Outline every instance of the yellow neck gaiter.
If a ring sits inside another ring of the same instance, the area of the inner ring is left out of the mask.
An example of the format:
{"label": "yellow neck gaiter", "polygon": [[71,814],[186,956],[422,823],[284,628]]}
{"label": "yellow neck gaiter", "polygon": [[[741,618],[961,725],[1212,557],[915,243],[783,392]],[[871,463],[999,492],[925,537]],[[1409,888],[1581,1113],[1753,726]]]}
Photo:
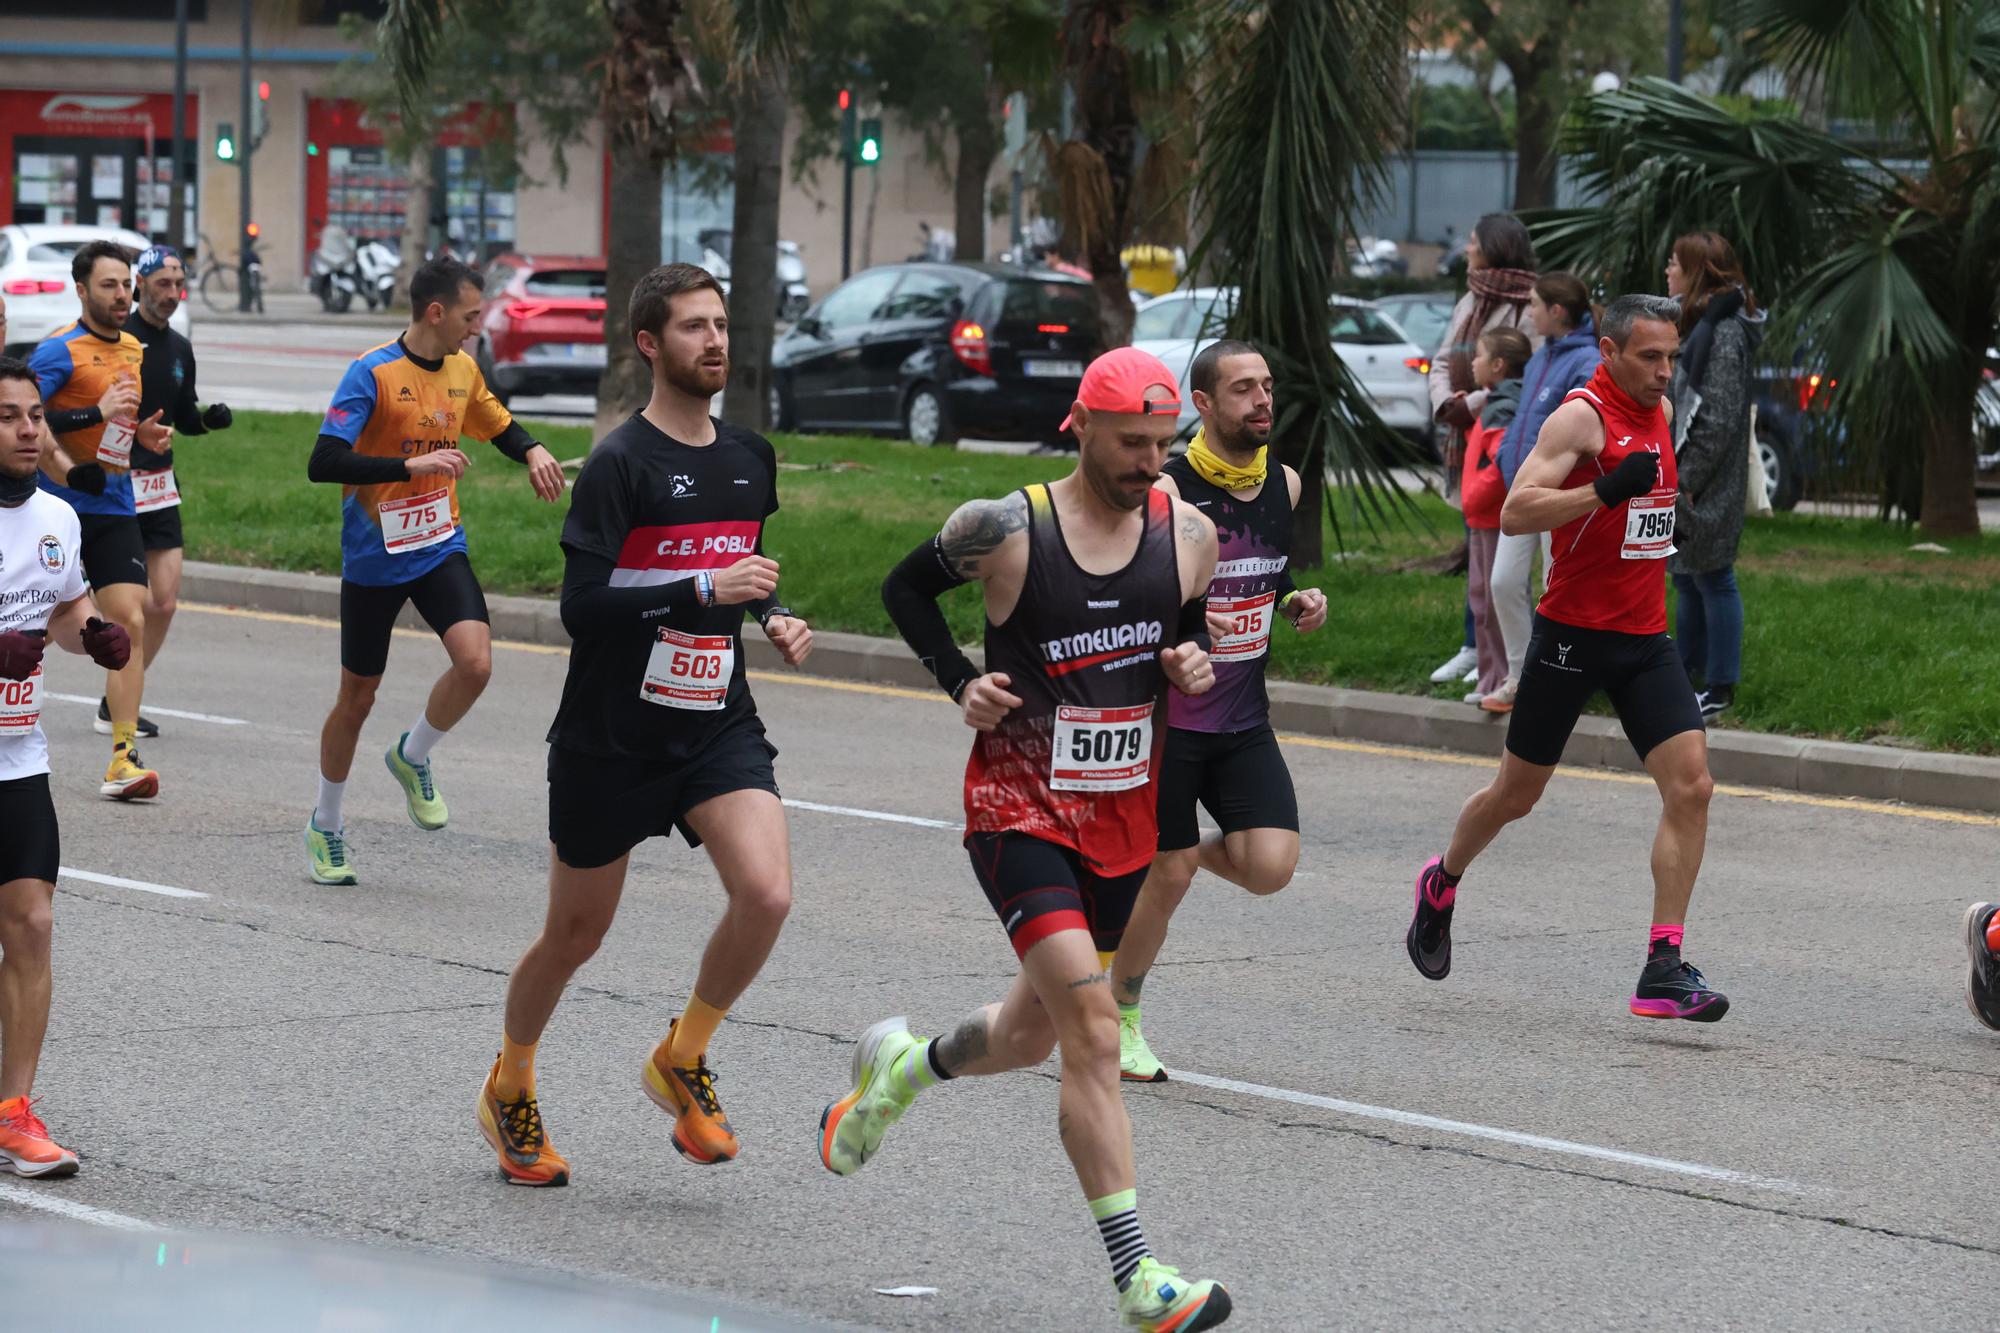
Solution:
{"label": "yellow neck gaiter", "polygon": [[1189,463],[1203,480],[1225,491],[1245,490],[1262,485],[1266,481],[1268,446],[1260,447],[1248,466],[1238,466],[1223,459],[1208,446],[1203,428],[1198,430],[1189,445],[1187,455]]}

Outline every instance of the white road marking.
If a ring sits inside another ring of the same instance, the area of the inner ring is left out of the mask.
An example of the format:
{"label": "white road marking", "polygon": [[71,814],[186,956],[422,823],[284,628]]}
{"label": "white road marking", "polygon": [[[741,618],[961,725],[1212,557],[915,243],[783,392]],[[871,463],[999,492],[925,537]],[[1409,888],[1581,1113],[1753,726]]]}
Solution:
{"label": "white road marking", "polygon": [[963,827],[956,823],[893,813],[818,803],[787,798],[782,801],[785,806],[814,812],[847,816],[944,830],[957,831]]}
{"label": "white road marking", "polygon": [[150,1231],[159,1229],[147,1221],[72,1201],[51,1192],[51,1186],[35,1186],[0,1180],[0,1199],[79,1221],[122,1230]]}
{"label": "white road marking", "polygon": [[1488,1126],[1225,1078],[1170,1069],[1170,1079],[1199,1086],[1441,1132],[1703,1179],[1789,1193],[1806,1193],[1805,1188],[1793,1182],[1716,1167]]}
{"label": "white road marking", "polygon": [[65,866],[59,868],[59,878],[71,879],[146,892],[169,897],[191,899],[205,899],[210,896],[203,892],[85,871]]}
{"label": "white road marking", "polygon": [[[1786,1180],[1761,1177],[1749,1173],[1495,1127],[1226,1078],[1171,1069],[1172,1079],[1194,1085],[1430,1130],[1696,1178],[1789,1193],[1807,1193],[1804,1187]],[[786,799],[786,806],[823,813],[955,831],[963,827],[958,824],[881,811]]]}
{"label": "white road marking", "polygon": [[[148,714],[222,725],[252,725],[248,720],[193,711],[184,711],[145,703],[141,710]],[[96,706],[100,700],[66,693],[49,692],[46,697],[56,700]]]}

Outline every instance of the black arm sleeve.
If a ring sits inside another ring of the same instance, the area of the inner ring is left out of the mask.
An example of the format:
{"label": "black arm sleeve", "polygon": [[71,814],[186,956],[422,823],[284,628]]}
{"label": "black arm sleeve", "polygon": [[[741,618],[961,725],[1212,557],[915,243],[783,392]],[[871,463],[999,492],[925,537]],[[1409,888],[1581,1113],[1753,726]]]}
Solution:
{"label": "black arm sleeve", "polygon": [[1176,644],[1193,643],[1205,652],[1212,650],[1212,639],[1206,621],[1207,599],[1205,593],[1183,604],[1176,627]]}
{"label": "black arm sleeve", "polygon": [[514,462],[525,464],[528,451],[539,443],[516,421],[510,421],[506,429],[491,441],[494,447]]}
{"label": "black arm sleeve", "polygon": [[195,374],[195,362],[191,346],[176,335],[174,351],[180,356],[183,374],[179,390],[171,411],[172,424],[177,434],[191,436],[207,434],[207,427],[203,424],[197,398]]}
{"label": "black arm sleeve", "polygon": [[308,477],[311,482],[353,485],[365,485],[408,480],[410,475],[403,459],[359,455],[347,441],[337,436],[322,433],[318,437],[308,463]]}
{"label": "black arm sleeve", "polygon": [[560,599],[560,614],[564,627],[574,638],[624,628],[700,605],[692,575],[661,585],[613,588],[609,582],[616,563],[605,556],[565,545],[566,564]]}
{"label": "black arm sleeve", "polygon": [[[775,587],[770,594],[747,603],[747,607],[761,627],[773,614],[781,612],[789,616],[793,613],[783,604]],[[755,548],[755,554],[760,556],[764,555],[762,534],[761,530]]]}
{"label": "black arm sleeve", "polygon": [[103,422],[102,410],[95,404],[86,407],[53,411],[46,414],[46,423],[51,432],[58,436],[97,426]]}
{"label": "black arm sleeve", "polygon": [[980,673],[956,644],[936,598],[967,581],[953,572],[942,551],[939,537],[933,537],[913,550],[892,571],[881,588],[884,605],[900,634],[950,697],[957,699],[963,687]]}

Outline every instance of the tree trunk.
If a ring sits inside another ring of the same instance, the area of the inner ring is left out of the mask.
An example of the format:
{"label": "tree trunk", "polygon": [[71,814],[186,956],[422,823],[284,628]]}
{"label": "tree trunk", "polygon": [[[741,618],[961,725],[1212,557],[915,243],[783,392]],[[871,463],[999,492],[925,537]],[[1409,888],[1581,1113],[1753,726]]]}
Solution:
{"label": "tree trunk", "polygon": [[1551,207],[1556,204],[1557,145],[1560,111],[1557,101],[1559,79],[1553,66],[1538,60],[1516,72],[1517,153],[1513,211]]}
{"label": "tree trunk", "polygon": [[732,120],[735,136],[733,239],[731,261],[731,366],[722,415],[729,423],[762,432],[770,428],[771,358],[777,312],[776,260],[783,167],[784,132],[789,100],[787,70],[774,60],[745,75],[734,101]]}
{"label": "tree trunk", "polygon": [[1080,251],[1081,263],[1092,273],[1105,345],[1115,348],[1130,343],[1134,314],[1120,253],[1130,232],[1130,214],[1140,129],[1131,91],[1129,61],[1118,34],[1129,17],[1129,5],[1121,0],[1067,0],[1064,38],[1066,74],[1074,93],[1076,114],[1073,137],[1102,156],[1111,195],[1105,216],[1092,219],[1085,238],[1066,237],[1065,253]]}
{"label": "tree trunk", "polygon": [[424,262],[428,245],[435,145],[426,141],[411,153],[407,166],[408,183],[402,234],[395,283],[396,294],[399,299],[407,298],[411,280],[417,268]]}
{"label": "tree trunk", "polygon": [[954,184],[957,260],[971,262],[984,261],[987,229],[987,183],[1002,144],[992,117],[987,116],[959,120],[957,127],[958,156]]}
{"label": "tree trunk", "polygon": [[1975,396],[1979,382],[1975,379],[1962,394],[1950,396],[1924,428],[1922,498],[1917,524],[1924,535],[1937,538],[1979,537],[1980,529],[1975,479],[1977,452],[1972,427],[1976,411]]}
{"label": "tree trunk", "polygon": [[659,264],[661,258],[663,159],[631,142],[616,126],[607,124],[604,129],[611,146],[604,334],[607,362],[598,390],[594,435],[597,440],[648,402],[652,383],[650,367],[634,345],[627,322],[631,293],[639,278]]}

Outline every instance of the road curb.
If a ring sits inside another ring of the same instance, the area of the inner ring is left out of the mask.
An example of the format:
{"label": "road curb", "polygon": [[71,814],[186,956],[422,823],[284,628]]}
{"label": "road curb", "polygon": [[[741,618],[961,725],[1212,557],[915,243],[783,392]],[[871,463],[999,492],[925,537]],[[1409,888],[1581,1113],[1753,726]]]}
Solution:
{"label": "road curb", "polygon": [[[2000,759],[1739,731],[1724,728],[1709,732],[1711,774],[1721,783],[2000,814]],[[1280,681],[1269,684],[1274,727],[1315,736],[1499,757],[1507,720],[1451,701]],[[187,562],[181,592],[187,601],[337,619],[340,580],[334,576]],[[815,676],[918,689],[936,689],[933,681],[900,641],[839,632],[817,632],[808,671]],[[559,647],[570,643],[554,598],[487,596],[495,638]],[[1564,760],[1572,765],[1643,771],[1615,719],[1587,716],[1580,719]],[[781,665],[774,650],[758,635],[745,637],[746,662],[769,670]],[[406,607],[398,624],[422,628],[414,609]]]}

